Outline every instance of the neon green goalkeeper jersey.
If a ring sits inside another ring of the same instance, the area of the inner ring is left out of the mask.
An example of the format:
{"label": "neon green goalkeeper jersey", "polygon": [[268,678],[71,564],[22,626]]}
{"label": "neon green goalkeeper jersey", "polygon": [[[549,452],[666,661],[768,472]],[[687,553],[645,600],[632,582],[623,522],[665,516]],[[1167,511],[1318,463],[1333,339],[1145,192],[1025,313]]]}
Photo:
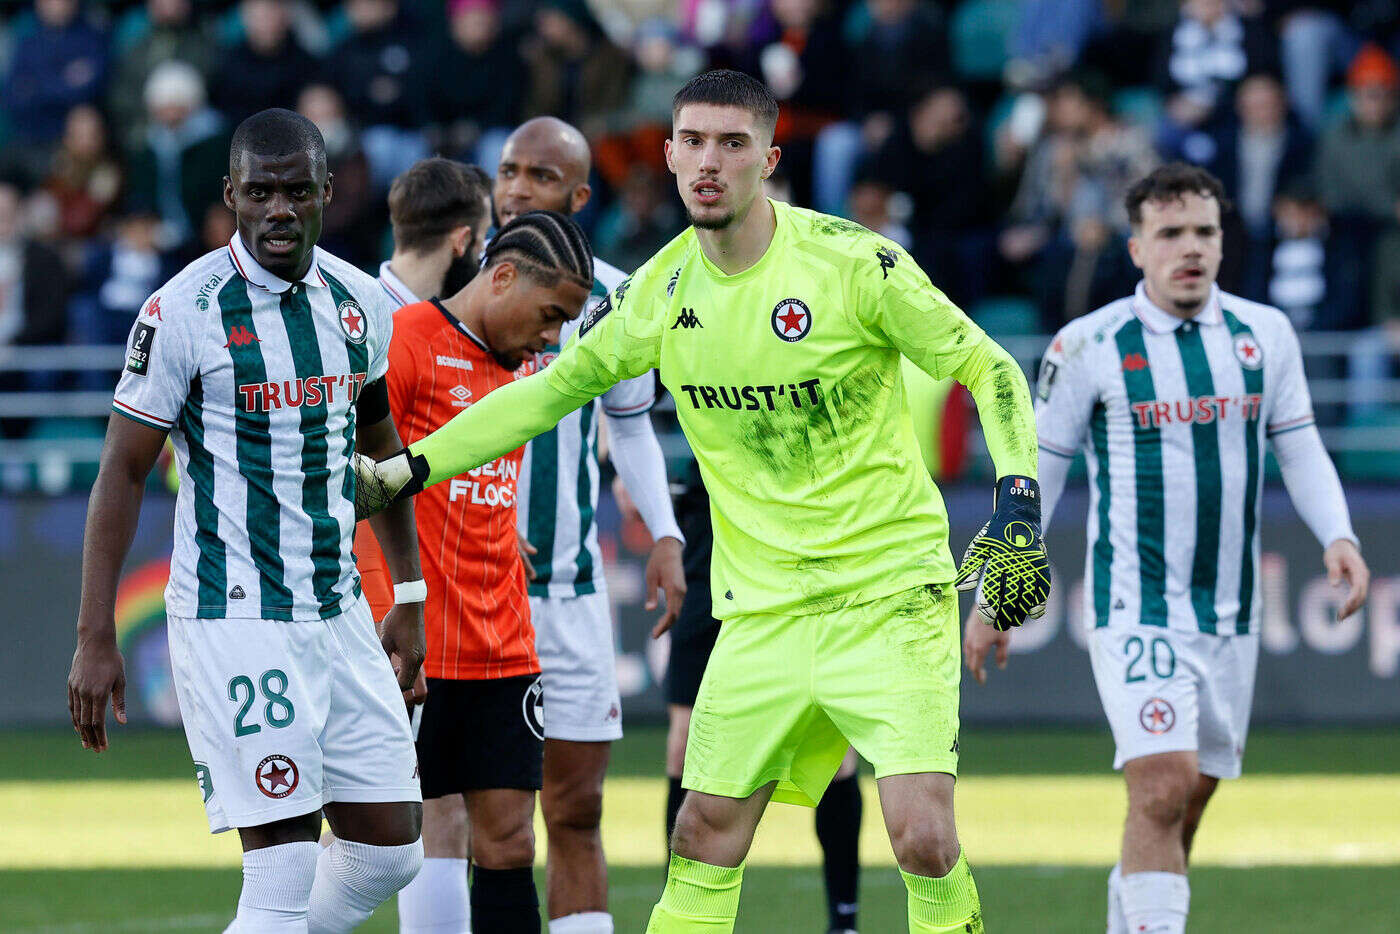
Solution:
{"label": "neon green goalkeeper jersey", "polygon": [[707,259],[692,227],[673,240],[591,312],[549,369],[489,396],[455,419],[473,427],[412,446],[431,466],[430,483],[459,471],[461,439],[477,437],[470,459],[515,437],[517,430],[538,430],[537,414],[576,407],[622,380],[658,367],[711,497],[714,538],[711,584],[716,617],[775,612],[823,612],[954,578],[944,504],[921,459],[901,377],[901,353],[935,377],[952,377],[967,385],[977,400],[998,474],[1035,475],[1036,442],[1033,412],[1024,377],[1015,362],[939,292],[899,246],[849,221],[774,202],[776,234],[761,260],[739,274],[725,275]]}

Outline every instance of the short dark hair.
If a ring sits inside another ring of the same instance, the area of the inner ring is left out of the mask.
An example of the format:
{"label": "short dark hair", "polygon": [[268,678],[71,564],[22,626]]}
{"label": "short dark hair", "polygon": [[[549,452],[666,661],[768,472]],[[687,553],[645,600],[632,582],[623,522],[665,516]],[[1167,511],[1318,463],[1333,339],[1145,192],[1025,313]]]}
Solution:
{"label": "short dark hair", "polygon": [[308,118],[296,112],[281,108],[273,108],[260,111],[242,121],[233,134],[229,153],[230,177],[234,174],[241,163],[244,152],[266,157],[276,157],[305,152],[311,157],[313,172],[318,169],[324,177],[326,162],[325,142],[319,128]]}
{"label": "short dark hair", "polygon": [[542,285],[553,287],[562,276],[566,276],[578,284],[591,288],[594,278],[593,253],[586,234],[572,218],[554,211],[538,210],[519,215],[503,226],[492,239],[486,249],[482,265],[483,272],[504,261],[510,261],[523,273]]}
{"label": "short dark hair", "polygon": [[477,233],[487,222],[491,184],[489,176],[479,167],[441,157],[432,157],[418,162],[394,179],[389,191],[388,204],[396,249],[408,252],[423,252],[437,247],[452,230],[465,225]]}
{"label": "short dark hair", "polygon": [[1160,166],[1134,184],[1128,191],[1124,201],[1130,223],[1135,227],[1142,223],[1142,206],[1146,201],[1161,202],[1180,200],[1184,195],[1192,193],[1216,199],[1223,214],[1229,206],[1222,183],[1211,173],[1200,167],[1181,162],[1174,162]]}
{"label": "short dark hair", "polygon": [[777,100],[765,84],[744,73],[728,69],[715,69],[695,76],[677,91],[673,99],[673,121],[677,118],[682,107],[688,104],[704,104],[739,107],[748,110],[771,132],[776,125],[779,112]]}

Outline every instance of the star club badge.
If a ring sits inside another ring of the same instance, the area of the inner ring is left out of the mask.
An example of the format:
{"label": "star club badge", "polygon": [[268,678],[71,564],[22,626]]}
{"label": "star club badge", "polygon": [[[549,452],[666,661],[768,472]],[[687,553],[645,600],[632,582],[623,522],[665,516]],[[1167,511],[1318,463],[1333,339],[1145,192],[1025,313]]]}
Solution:
{"label": "star club badge", "polygon": [[812,319],[810,310],[804,302],[795,298],[788,298],[779,302],[772,311],[771,322],[775,335],[788,342],[795,342],[805,337],[811,331]]}
{"label": "star club badge", "polygon": [[1139,714],[1140,723],[1144,730],[1154,735],[1161,735],[1171,730],[1175,722],[1175,714],[1171,704],[1160,698],[1155,697],[1148,700],[1142,707]]}
{"label": "star club badge", "polygon": [[1235,356],[1240,363],[1245,367],[1252,370],[1259,369],[1263,364],[1262,348],[1251,334],[1245,333],[1236,336],[1233,344]]}
{"label": "star club badge", "polygon": [[338,306],[338,317],[341,329],[347,339],[356,344],[363,344],[367,336],[364,313],[356,301],[347,299]]}
{"label": "star club badge", "polygon": [[260,791],[269,798],[280,799],[289,796],[299,784],[299,771],[293,760],[286,756],[275,754],[263,758],[255,769],[255,780]]}

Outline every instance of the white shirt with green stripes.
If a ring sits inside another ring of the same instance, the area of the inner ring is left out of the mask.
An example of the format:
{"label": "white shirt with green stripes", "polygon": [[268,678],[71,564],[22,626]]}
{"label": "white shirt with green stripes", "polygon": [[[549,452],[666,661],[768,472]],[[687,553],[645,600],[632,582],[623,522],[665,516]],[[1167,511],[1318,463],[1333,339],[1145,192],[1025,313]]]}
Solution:
{"label": "white shirt with green stripes", "polygon": [[[1136,292],[1068,324],[1055,337],[1041,364],[1036,405],[1047,526],[1071,459],[1082,449],[1086,457],[1090,493],[1084,612],[1090,627],[1142,625],[1224,635],[1257,632],[1259,616],[1259,515],[1266,440],[1282,455],[1285,441],[1304,436],[1321,452],[1297,337],[1283,312],[1213,289],[1199,314],[1186,321],[1152,304],[1140,283]],[[1323,456],[1290,459],[1284,473],[1307,471],[1308,496],[1324,504],[1325,517],[1308,519],[1325,546],[1335,537],[1354,538],[1334,466]]]}

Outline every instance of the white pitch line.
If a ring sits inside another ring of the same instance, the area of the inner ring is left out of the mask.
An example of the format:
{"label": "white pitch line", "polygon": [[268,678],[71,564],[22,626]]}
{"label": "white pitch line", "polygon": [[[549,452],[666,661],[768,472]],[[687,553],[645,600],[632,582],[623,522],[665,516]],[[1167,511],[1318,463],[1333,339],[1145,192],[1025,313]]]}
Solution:
{"label": "white pitch line", "polygon": [[226,924],[231,920],[227,914],[201,914],[161,918],[135,918],[119,921],[77,922],[11,929],[10,934],[96,934],[115,931],[179,931],[196,929],[213,925]]}

